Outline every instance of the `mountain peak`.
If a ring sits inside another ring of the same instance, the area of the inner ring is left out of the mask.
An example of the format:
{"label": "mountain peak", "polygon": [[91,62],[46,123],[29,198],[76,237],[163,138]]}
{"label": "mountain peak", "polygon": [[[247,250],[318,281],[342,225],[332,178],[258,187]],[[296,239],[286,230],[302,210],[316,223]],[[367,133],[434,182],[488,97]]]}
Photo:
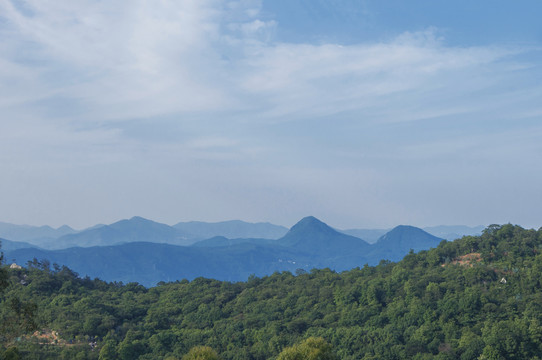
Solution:
{"label": "mountain peak", "polygon": [[133,216],[133,217],[129,219],[129,221],[134,222],[151,222],[151,220],[146,219],[140,216]]}
{"label": "mountain peak", "polygon": [[388,233],[411,232],[424,232],[425,234],[425,231],[420,228],[408,225],[398,225],[388,232]]}
{"label": "mountain peak", "polygon": [[67,225],[63,225],[59,227],[55,230],[60,231],[74,231],[74,229]]}
{"label": "mountain peak", "polygon": [[307,216],[294,225],[290,230],[283,238],[279,239],[280,244],[284,246],[292,246],[297,248],[301,248],[307,251],[313,251],[324,248],[330,251],[335,251],[339,248],[344,247],[356,247],[369,245],[366,242],[358,238],[341,233],[326,224],[313,216]]}
{"label": "mountain peak", "polygon": [[302,219],[293,226],[292,227],[289,232],[299,232],[314,231],[330,233],[336,233],[337,231],[315,217],[313,216],[307,216]]}
{"label": "mountain peak", "polygon": [[436,247],[442,239],[434,236],[419,228],[413,226],[403,225],[399,225],[384,235],[378,240],[377,244],[390,247],[390,251],[394,251],[396,250],[403,254],[405,249],[412,249],[416,251],[433,247]]}

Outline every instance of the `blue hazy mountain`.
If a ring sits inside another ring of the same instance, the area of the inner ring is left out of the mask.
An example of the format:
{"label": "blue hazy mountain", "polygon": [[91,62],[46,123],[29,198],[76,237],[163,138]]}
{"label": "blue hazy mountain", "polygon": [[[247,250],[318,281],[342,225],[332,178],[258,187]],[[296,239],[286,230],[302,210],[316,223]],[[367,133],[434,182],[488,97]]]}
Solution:
{"label": "blue hazy mountain", "polygon": [[354,252],[362,252],[367,250],[371,245],[359,238],[355,237],[339,232],[313,216],[309,216],[302,219],[291,228],[285,236],[278,240],[279,245],[303,251],[308,253],[329,254],[340,254]]}
{"label": "blue hazy mountain", "polygon": [[[437,237],[451,241],[468,235],[473,236],[481,235],[482,231],[486,227],[482,226],[471,227],[460,225],[442,225],[438,226],[426,227],[422,229],[428,233]],[[390,231],[390,229],[349,229],[345,230],[338,230],[346,234],[358,237],[372,244],[376,242],[383,235]]]}
{"label": "blue hazy mountain", "polygon": [[18,249],[27,248],[37,248],[36,246],[26,242],[18,241],[13,241],[2,238],[0,238],[0,251],[10,251]]}
{"label": "blue hazy mountain", "polygon": [[328,267],[339,271],[361,266],[366,263],[375,263],[379,262],[366,257],[370,245],[361,239],[341,233],[314,217],[310,216],[301,220],[296,224],[281,238],[277,240],[255,239],[228,239],[224,237],[215,237],[195,243],[193,247],[232,247],[247,244],[263,247],[274,250],[287,249],[294,252],[295,256],[291,257],[290,261],[298,267],[306,270]]}
{"label": "blue hazy mountain", "polygon": [[97,226],[77,233],[65,235],[47,242],[42,243],[42,247],[48,249],[64,249],[77,246],[81,247],[102,246],[117,245],[132,242],[143,242],[166,243],[180,245],[189,245],[194,241],[190,239],[183,232],[168,225],[156,222],[140,217],[132,217],[131,219],[118,221],[110,225]]}
{"label": "blue hazy mountain", "polygon": [[233,246],[241,244],[250,244],[267,246],[268,245],[272,246],[277,244],[276,240],[265,239],[261,238],[241,238],[229,239],[223,236],[216,236],[211,238],[199,241],[198,241],[190,246],[197,247],[222,247]]}
{"label": "blue hazy mountain", "polygon": [[429,233],[435,236],[448,240],[454,240],[468,235],[473,236],[481,235],[485,227],[483,226],[470,227],[461,225],[443,225],[439,226],[425,227],[424,230]]}
{"label": "blue hazy mountain", "polygon": [[181,222],[174,225],[173,227],[187,234],[196,239],[206,239],[218,236],[222,236],[230,239],[241,238],[250,238],[277,239],[283,236],[287,233],[288,229],[282,226],[276,225],[266,222],[254,223],[250,223],[238,220],[230,220],[232,221],[216,222],[212,223],[208,222],[193,221],[189,222]]}
{"label": "blue hazy mountain", "polygon": [[[225,237],[215,237],[198,242],[189,247],[147,242],[132,242],[131,240],[151,236],[151,229],[155,235],[158,230],[162,230],[161,240],[179,235],[171,231],[176,229],[141,218],[134,218],[98,228],[87,234],[92,241],[127,241],[123,244],[88,247],[77,247],[59,250],[21,249],[6,251],[7,258],[14,259],[21,265],[34,258],[46,259],[50,262],[68,266],[83,276],[97,277],[111,281],[138,282],[148,286],[161,281],[172,281],[185,278],[190,279],[201,276],[230,281],[246,280],[251,273],[260,276],[283,270],[294,271],[298,269],[329,268],[340,271],[362,266],[366,264],[375,265],[382,259],[399,260],[412,249],[416,251],[437,246],[442,240],[417,228],[409,226],[399,226],[384,235],[374,244],[369,244],[361,239],[339,232],[314,217],[306,217],[293,226],[282,238],[276,240],[249,238],[229,239]],[[110,239],[123,233],[123,238]]]}
{"label": "blue hazy mountain", "polygon": [[49,226],[42,226],[18,225],[0,222],[0,237],[16,241],[31,242],[36,244],[43,240],[54,239],[67,234],[75,233],[77,231],[66,225],[65,225],[55,229]]}
{"label": "blue hazy mountain", "polygon": [[419,228],[411,226],[401,225],[394,228],[379,239],[376,243],[372,245],[371,257],[376,258],[385,259],[393,261],[397,261],[403,258],[411,249],[417,252],[421,250],[425,250],[436,247],[443,239],[437,237],[430,234]]}
{"label": "blue hazy mountain", "polygon": [[166,243],[176,245],[189,245],[199,240],[206,239],[216,236],[223,236],[230,239],[243,238],[277,239],[284,235],[289,229],[269,223],[252,223],[236,220],[213,223],[195,221],[191,222],[182,222],[172,226],[156,222],[136,216],[130,219],[119,221],[109,225],[99,224],[80,231],[75,230],[67,226],[54,229],[48,226],[36,227],[24,225],[16,225],[5,223],[0,223],[0,237],[4,237],[14,241],[26,241],[34,245],[45,249],[58,250],[77,246],[81,247],[104,246],[134,242],[145,242]]}
{"label": "blue hazy mountain", "polygon": [[17,263],[22,265],[33,258],[46,259],[53,263],[65,265],[84,276],[96,277],[109,281],[138,282],[147,286],[155,285],[158,281],[174,281],[184,279],[193,279],[200,276],[230,281],[245,281],[251,274],[262,276],[278,271],[288,270],[292,271],[305,265],[292,259],[300,256],[289,249],[261,247],[250,243],[228,247],[208,248],[188,247],[153,243],[139,242],[113,246],[82,248],[72,248],[60,250],[22,249],[9,252],[9,259],[16,259]]}
{"label": "blue hazy mountain", "polygon": [[344,230],[339,230],[340,232],[356,237],[360,238],[371,244],[375,243],[382,236],[387,233],[391,229],[348,229]]}

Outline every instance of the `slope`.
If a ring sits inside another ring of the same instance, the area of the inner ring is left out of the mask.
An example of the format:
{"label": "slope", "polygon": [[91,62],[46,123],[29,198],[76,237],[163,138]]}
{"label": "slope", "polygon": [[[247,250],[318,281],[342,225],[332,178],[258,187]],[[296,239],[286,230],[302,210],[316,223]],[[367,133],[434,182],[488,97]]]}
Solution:
{"label": "slope", "polygon": [[172,226],[196,239],[207,239],[217,236],[221,236],[232,239],[235,238],[252,238],[277,239],[283,236],[288,230],[287,228],[269,223],[265,222],[255,223],[250,223],[238,220],[230,220],[232,221],[217,222],[213,223],[196,221],[178,223]]}
{"label": "slope", "polygon": [[[182,358],[193,346],[210,345],[224,360],[243,359],[276,359],[281,350],[312,336],[325,338],[339,359],[537,359],[542,352],[541,311],[542,230],[527,230],[510,224],[489,227],[479,237],[465,237],[453,242],[442,242],[434,249],[408,255],[396,264],[388,262],[340,273],[328,269],[316,270],[296,276],[288,272],[278,273],[240,283],[223,282],[202,278],[165,284],[149,289],[133,284],[108,284],[98,280],[78,279],[68,269],[42,270],[39,263],[23,270],[9,270],[10,284],[3,295],[7,298],[38,305],[36,316],[42,320],[42,329],[59,331],[60,340],[41,345],[31,332],[15,344],[24,358],[94,358],[108,351],[113,359],[122,353],[131,359],[153,359]],[[83,339],[82,346],[61,346],[76,339]],[[89,338],[97,338],[96,349],[85,346]]]}

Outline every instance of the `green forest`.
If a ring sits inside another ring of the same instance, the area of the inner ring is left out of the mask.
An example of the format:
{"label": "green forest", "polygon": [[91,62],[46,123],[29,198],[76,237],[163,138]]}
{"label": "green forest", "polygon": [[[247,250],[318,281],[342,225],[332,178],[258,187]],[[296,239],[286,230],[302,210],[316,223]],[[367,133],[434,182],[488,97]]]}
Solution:
{"label": "green forest", "polygon": [[4,263],[0,273],[0,359],[224,359],[280,359],[537,359],[542,353],[542,230],[529,230],[508,224],[490,226],[478,237],[467,237],[451,242],[443,241],[437,248],[417,253],[412,252],[399,262],[382,261],[376,266],[364,266],[340,273],[327,269],[277,273],[261,278],[252,276],[245,282],[226,282],[203,278],[166,283],[150,288],[134,283],[108,283],[98,279],[81,278],[71,270],[43,260],[34,260],[21,269],[12,269]]}

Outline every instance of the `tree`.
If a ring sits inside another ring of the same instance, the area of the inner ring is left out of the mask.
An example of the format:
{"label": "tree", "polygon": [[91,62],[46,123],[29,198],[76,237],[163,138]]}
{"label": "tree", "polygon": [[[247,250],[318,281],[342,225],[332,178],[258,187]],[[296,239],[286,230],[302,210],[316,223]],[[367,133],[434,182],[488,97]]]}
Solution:
{"label": "tree", "polygon": [[18,349],[15,347],[9,347],[4,353],[2,359],[9,360],[18,360],[21,358]]}
{"label": "tree", "polygon": [[320,337],[310,337],[299,344],[283,349],[276,360],[335,360],[337,358],[333,352],[330,344]]}
{"label": "tree", "polygon": [[7,281],[8,277],[7,271],[4,267],[3,265],[4,261],[4,255],[2,251],[1,253],[1,240],[0,242],[0,294],[3,290],[3,289],[7,287],[8,283]]}
{"label": "tree", "polygon": [[99,354],[99,360],[113,360],[117,358],[116,345],[114,341],[108,339],[102,347]]}
{"label": "tree", "polygon": [[220,360],[220,357],[218,355],[211,347],[207,346],[196,346],[191,349],[185,356],[183,356],[182,360]]}

